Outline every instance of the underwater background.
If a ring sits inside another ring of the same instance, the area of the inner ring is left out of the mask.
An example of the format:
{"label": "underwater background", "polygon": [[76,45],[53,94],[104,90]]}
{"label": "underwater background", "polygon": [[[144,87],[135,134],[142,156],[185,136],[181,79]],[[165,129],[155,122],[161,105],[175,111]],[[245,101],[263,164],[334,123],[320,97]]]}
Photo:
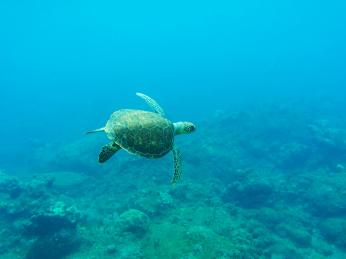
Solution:
{"label": "underwater background", "polygon": [[[255,1],[180,1],[82,1],[2,0],[0,7],[0,259],[118,258],[125,259],[150,258],[190,259],[195,258],[346,258],[346,3],[342,1]],[[145,102],[136,96],[135,92],[142,92],[154,98],[164,109],[168,118],[173,121],[192,121],[198,130],[190,135],[176,137],[175,142],[182,152],[184,174],[180,182],[175,185],[170,183],[173,172],[172,154],[155,160],[132,155],[122,150],[104,164],[98,164],[98,155],[102,147],[110,142],[104,134],[85,135],[87,131],[104,126],[113,111],[124,108],[152,110]]]}

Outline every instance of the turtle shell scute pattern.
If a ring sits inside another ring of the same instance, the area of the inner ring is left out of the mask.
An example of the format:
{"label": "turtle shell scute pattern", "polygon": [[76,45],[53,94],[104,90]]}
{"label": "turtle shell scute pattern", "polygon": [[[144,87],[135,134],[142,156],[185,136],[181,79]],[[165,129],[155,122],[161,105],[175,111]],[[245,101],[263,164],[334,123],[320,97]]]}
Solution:
{"label": "turtle shell scute pattern", "polygon": [[174,126],[169,120],[156,113],[137,110],[121,110],[112,114],[112,115],[106,126],[106,134],[124,149],[131,153],[137,154],[149,158],[158,158],[163,156],[172,150],[174,139]]}

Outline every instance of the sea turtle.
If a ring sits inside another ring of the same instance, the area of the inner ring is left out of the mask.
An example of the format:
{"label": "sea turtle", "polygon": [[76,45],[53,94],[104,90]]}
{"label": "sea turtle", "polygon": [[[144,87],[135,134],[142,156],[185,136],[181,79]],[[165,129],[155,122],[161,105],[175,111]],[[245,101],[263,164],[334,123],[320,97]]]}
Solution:
{"label": "sea turtle", "polygon": [[154,99],[142,93],[136,93],[136,95],[142,98],[156,112],[150,112],[141,110],[123,109],[116,111],[111,115],[105,127],[88,132],[88,133],[105,132],[111,143],[103,146],[99,155],[99,162],[104,163],[114,155],[118,150],[123,149],[132,154],[139,155],[148,158],[161,158],[172,150],[174,161],[174,174],[172,178],[172,183],[176,183],[181,178],[182,172],[182,167],[181,154],[174,142],[175,135],[192,133],[196,128],[194,124],[190,122],[179,122],[173,123],[165,117],[164,111]]}

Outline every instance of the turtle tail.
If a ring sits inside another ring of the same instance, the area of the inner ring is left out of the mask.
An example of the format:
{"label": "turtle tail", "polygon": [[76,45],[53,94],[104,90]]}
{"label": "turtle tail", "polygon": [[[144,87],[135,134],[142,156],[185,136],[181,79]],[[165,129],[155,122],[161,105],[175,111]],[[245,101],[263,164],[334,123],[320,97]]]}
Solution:
{"label": "turtle tail", "polygon": [[103,127],[95,130],[89,131],[88,130],[87,134],[93,133],[104,132],[105,131],[105,127]]}

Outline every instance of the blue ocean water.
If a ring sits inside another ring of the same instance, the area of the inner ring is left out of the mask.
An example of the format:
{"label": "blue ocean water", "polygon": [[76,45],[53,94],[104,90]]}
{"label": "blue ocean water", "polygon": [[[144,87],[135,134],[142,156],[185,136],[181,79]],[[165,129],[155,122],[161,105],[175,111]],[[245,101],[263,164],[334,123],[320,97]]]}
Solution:
{"label": "blue ocean water", "polygon": [[[3,230],[0,235],[0,258],[188,258],[342,258],[346,256],[345,222],[346,166],[346,4],[342,1],[190,1],[30,1],[12,1],[2,0],[0,6],[0,223]],[[193,121],[198,128],[195,134],[175,138],[183,154],[184,172],[182,182],[171,187],[172,163],[169,155],[159,160],[148,160],[121,152],[102,165],[97,163],[99,150],[110,141],[102,134],[87,136],[85,132],[104,126],[113,111],[123,108],[151,110],[143,100],[135,96],[135,92],[143,92],[154,98],[164,109],[168,118],[173,121]]]}

